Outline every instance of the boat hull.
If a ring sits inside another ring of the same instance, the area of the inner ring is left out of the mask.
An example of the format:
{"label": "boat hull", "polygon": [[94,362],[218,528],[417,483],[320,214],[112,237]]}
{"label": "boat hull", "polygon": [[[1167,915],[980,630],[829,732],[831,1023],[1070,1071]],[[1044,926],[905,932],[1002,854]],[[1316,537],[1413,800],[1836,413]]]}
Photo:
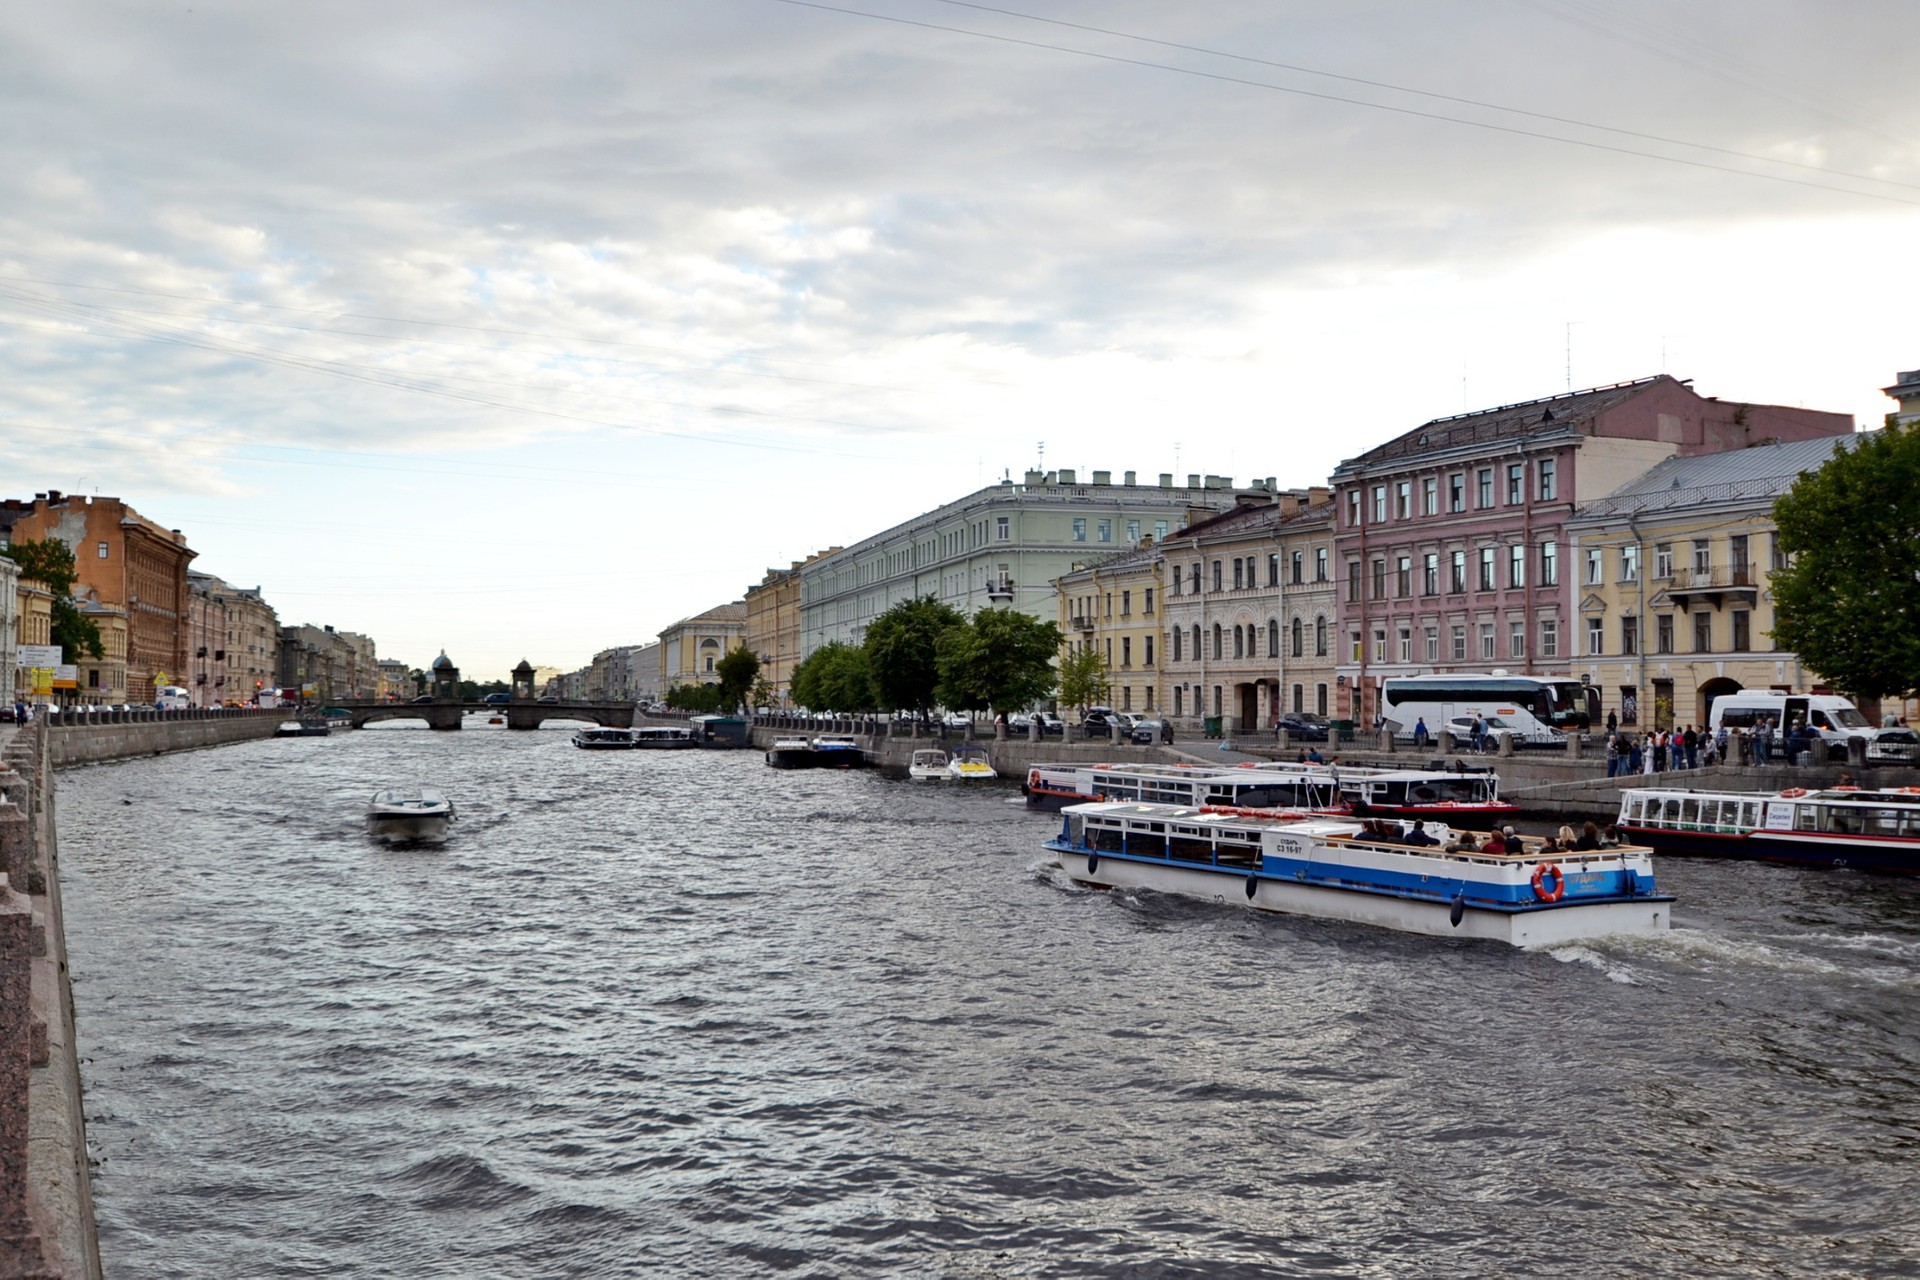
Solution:
{"label": "boat hull", "polygon": [[1920,842],[1838,834],[1758,830],[1741,834],[1675,831],[1657,828],[1625,826],[1621,828],[1635,843],[1644,844],[1663,855],[1766,861],[1825,868],[1838,867],[1885,874],[1920,875]]}
{"label": "boat hull", "polygon": [[413,814],[368,814],[368,834],[376,839],[391,840],[442,840],[447,836],[450,822],[450,814],[417,815]]}
{"label": "boat hull", "polygon": [[1075,883],[1102,888],[1138,888],[1193,897],[1259,910],[1356,923],[1428,936],[1482,939],[1522,947],[1547,947],[1584,939],[1621,936],[1658,936],[1670,930],[1672,897],[1662,895],[1505,907],[1465,906],[1457,926],[1452,921],[1453,905],[1449,898],[1410,898],[1391,893],[1304,883],[1266,875],[1255,876],[1253,896],[1247,896],[1248,873],[1146,861],[1104,853],[1090,869],[1088,853],[1049,845]]}

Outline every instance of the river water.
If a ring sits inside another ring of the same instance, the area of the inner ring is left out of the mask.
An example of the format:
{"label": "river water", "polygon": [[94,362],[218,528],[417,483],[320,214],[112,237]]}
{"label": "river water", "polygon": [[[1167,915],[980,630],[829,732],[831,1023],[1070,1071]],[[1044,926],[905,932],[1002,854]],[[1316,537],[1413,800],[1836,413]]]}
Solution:
{"label": "river water", "polygon": [[[1058,819],[1023,812],[1010,785],[961,790],[845,773],[774,772],[753,752],[578,752],[560,730],[511,734],[470,723],[457,735],[396,726],[321,739],[279,740],[63,772],[59,784],[62,872],[103,1251],[110,1277],[1920,1276],[1920,885],[1847,873],[1664,860],[1661,887],[1680,895],[1671,938],[1522,952],[1144,895],[1073,890],[1039,847]],[[362,807],[379,786],[438,785],[460,806],[452,838],[439,848],[380,848],[363,836]]]}

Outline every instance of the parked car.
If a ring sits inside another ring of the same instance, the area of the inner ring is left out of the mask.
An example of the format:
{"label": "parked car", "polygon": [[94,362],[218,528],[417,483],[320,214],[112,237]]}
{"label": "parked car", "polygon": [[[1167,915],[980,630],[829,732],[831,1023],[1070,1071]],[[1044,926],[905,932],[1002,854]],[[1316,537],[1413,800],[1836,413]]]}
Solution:
{"label": "parked car", "polygon": [[1060,736],[1064,737],[1066,729],[1065,721],[1055,713],[1044,711],[1032,713],[1032,718],[1041,724],[1042,736]]}
{"label": "parked car", "polygon": [[1146,719],[1136,718],[1129,728],[1129,738],[1134,744],[1149,745],[1161,741],[1165,733],[1165,723],[1156,719]]}
{"label": "parked car", "polygon": [[1329,740],[1329,727],[1325,721],[1303,713],[1283,713],[1279,718],[1279,727],[1288,733],[1290,742],[1323,742]]}
{"label": "parked car", "polygon": [[972,717],[966,712],[953,711],[945,714],[942,719],[942,724],[946,729],[963,730],[972,725]]}
{"label": "parked car", "polygon": [[1026,734],[1030,732],[1032,717],[1026,712],[1016,712],[1009,716],[1007,721],[1009,733],[1014,734]]}
{"label": "parked car", "polygon": [[[1498,717],[1481,717],[1485,732],[1484,742],[1487,749],[1497,749],[1504,738],[1524,736],[1518,728],[1507,724]],[[1469,745],[1472,739],[1472,728],[1475,718],[1471,716],[1452,717],[1445,726],[1453,737],[1456,746]]]}
{"label": "parked car", "polygon": [[1880,730],[1875,738],[1865,748],[1865,758],[1869,764],[1911,764],[1920,763],[1920,734],[1911,728],[1895,727]]}

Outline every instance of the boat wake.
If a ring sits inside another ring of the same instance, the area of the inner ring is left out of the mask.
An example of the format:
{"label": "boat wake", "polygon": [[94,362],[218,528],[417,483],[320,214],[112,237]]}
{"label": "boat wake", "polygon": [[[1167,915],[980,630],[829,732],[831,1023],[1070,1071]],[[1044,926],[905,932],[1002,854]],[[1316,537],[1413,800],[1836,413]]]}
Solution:
{"label": "boat wake", "polygon": [[1547,948],[1545,953],[1563,963],[1588,965],[1598,970],[1611,982],[1632,986],[1646,985],[1646,977],[1620,961],[1618,957],[1606,954],[1588,945],[1575,943]]}

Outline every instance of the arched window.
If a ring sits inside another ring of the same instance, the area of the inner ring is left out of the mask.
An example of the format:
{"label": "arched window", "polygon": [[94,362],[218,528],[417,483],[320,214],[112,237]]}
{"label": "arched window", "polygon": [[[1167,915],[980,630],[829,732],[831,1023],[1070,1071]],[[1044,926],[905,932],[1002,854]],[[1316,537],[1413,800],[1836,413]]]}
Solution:
{"label": "arched window", "polygon": [[1199,624],[1194,624],[1191,635],[1193,660],[1200,661],[1204,656],[1202,645],[1202,632]]}
{"label": "arched window", "polygon": [[1233,655],[1236,659],[1246,656],[1243,650],[1243,628],[1237,624],[1233,629]]}
{"label": "arched window", "polygon": [[1323,657],[1328,655],[1328,625],[1325,616],[1316,617],[1315,632],[1315,655]]}
{"label": "arched window", "polygon": [[1280,656],[1280,633],[1278,619],[1270,619],[1268,626],[1268,657],[1273,658]]}
{"label": "arched window", "polygon": [[1222,626],[1216,623],[1212,629],[1212,655],[1215,660],[1221,660],[1224,656],[1224,647],[1223,640],[1224,634]]}
{"label": "arched window", "polygon": [[1183,632],[1181,628],[1176,627],[1172,630],[1170,635],[1172,646],[1170,660],[1176,662],[1181,661]]}
{"label": "arched window", "polygon": [[1297,617],[1291,621],[1291,655],[1296,658],[1304,656],[1304,627],[1303,620]]}

